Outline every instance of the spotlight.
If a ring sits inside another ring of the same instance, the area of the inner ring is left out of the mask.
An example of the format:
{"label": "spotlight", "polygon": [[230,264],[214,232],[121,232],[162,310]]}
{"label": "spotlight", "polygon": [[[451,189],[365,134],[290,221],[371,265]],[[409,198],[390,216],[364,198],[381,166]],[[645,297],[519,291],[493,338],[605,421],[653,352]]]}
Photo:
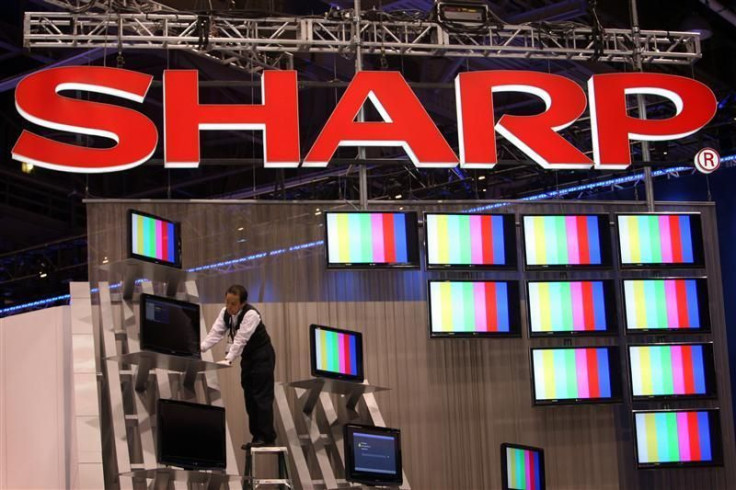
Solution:
{"label": "spotlight", "polygon": [[26,174],[30,174],[34,169],[35,168],[33,164],[32,163],[22,162],[21,165],[21,171]]}
{"label": "spotlight", "polygon": [[456,24],[475,25],[482,25],[487,23],[489,18],[489,11],[487,6],[483,0],[467,0],[463,1],[449,0],[435,0],[435,15],[439,22],[444,22]]}

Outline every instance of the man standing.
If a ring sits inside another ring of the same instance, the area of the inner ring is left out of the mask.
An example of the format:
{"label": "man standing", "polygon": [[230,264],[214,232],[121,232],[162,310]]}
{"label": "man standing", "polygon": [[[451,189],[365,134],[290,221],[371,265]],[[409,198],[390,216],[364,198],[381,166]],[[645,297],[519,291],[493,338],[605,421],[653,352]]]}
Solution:
{"label": "man standing", "polygon": [[227,335],[229,345],[224,362],[230,365],[236,357],[241,356],[241,383],[244,393],[246,409],[249,420],[249,429],[252,436],[251,446],[272,445],[276,438],[273,421],[274,383],[275,353],[265,326],[258,311],[247,302],[248,292],[242,285],[232,285],[226,291],[225,306],[219,314],[208,334],[201,344],[201,351],[205,352]]}

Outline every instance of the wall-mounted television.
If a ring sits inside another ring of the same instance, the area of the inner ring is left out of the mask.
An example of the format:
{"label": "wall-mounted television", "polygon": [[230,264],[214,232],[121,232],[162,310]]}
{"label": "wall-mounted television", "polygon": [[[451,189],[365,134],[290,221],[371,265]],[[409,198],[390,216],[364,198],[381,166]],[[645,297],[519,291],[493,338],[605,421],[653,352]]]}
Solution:
{"label": "wall-mounted television", "polygon": [[528,306],[531,336],[613,334],[616,330],[615,290],[611,281],[530,281],[527,286],[528,290]]}
{"label": "wall-mounted television", "polygon": [[347,482],[352,482],[375,486],[400,486],[403,482],[403,476],[401,452],[401,437],[398,429],[350,424],[345,424],[344,431],[345,476]]}
{"label": "wall-mounted television", "polygon": [[225,408],[168,399],[159,399],[157,403],[157,461],[162,464],[175,466],[190,470],[215,469],[226,469],[226,421]]}
{"label": "wall-mounted television", "polygon": [[310,348],[311,370],[313,376],[359,382],[363,382],[364,378],[363,363],[363,350],[362,333],[313,324],[310,327]]}
{"label": "wall-mounted television", "polygon": [[554,268],[575,268],[610,266],[610,235],[607,215],[528,215],[522,217],[525,255],[527,269]]}
{"label": "wall-mounted television", "polygon": [[618,347],[531,348],[531,365],[533,401],[535,405],[552,404],[600,403],[620,401],[621,395],[620,361]]}
{"label": "wall-mounted television", "polygon": [[617,216],[620,257],[622,267],[700,267],[704,266],[703,255],[703,244],[700,214],[621,214]]}
{"label": "wall-mounted television", "polygon": [[517,282],[497,281],[435,281],[429,280],[428,287],[430,337],[458,337],[509,336],[516,337],[521,336],[519,294]]}
{"label": "wall-mounted television", "polygon": [[326,212],[325,216],[326,224],[326,243],[328,268],[394,268],[419,268],[417,214],[413,212]]}
{"label": "wall-mounted television", "polygon": [[508,443],[501,444],[501,458],[502,490],[545,490],[546,487],[545,482],[544,451],[540,448]]}
{"label": "wall-mounted television", "polygon": [[128,213],[128,257],[158,264],[181,268],[181,244],[180,223],[142,212],[130,209]]}
{"label": "wall-mounted television", "polygon": [[701,333],[710,331],[710,322],[707,283],[707,279],[640,279],[623,281],[623,295],[625,310],[626,333],[670,332],[675,333]]}
{"label": "wall-mounted television", "polygon": [[425,213],[424,218],[427,269],[442,269],[515,268],[516,262],[515,217],[509,214],[500,215],[482,214]]}
{"label": "wall-mounted television", "polygon": [[716,396],[716,379],[713,356],[713,343],[679,343],[677,344],[663,344],[629,345],[629,368],[633,399],[667,398],[696,398],[700,397],[711,398]]}
{"label": "wall-mounted television", "polygon": [[167,354],[190,357],[200,357],[200,306],[196,304],[148,294],[141,294],[140,301],[140,349]]}
{"label": "wall-mounted television", "polygon": [[719,409],[687,409],[684,410],[634,411],[634,425],[637,463],[639,468],[657,468],[699,466],[722,466],[723,458]]}

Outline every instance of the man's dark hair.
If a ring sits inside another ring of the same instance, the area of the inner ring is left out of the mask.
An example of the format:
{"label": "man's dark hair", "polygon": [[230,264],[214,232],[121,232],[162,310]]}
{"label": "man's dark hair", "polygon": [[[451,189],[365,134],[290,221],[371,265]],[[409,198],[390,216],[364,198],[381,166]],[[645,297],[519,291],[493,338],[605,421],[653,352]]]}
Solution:
{"label": "man's dark hair", "polygon": [[244,286],[237,284],[232,285],[227,289],[226,294],[233,294],[238,295],[241,303],[245,303],[248,297],[248,293]]}

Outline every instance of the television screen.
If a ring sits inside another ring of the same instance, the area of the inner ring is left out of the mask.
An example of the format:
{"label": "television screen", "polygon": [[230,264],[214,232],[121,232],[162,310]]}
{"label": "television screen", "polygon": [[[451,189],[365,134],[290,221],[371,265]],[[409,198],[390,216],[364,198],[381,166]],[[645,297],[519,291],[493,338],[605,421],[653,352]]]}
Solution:
{"label": "television screen", "polygon": [[637,214],[635,215],[617,215],[618,222],[619,242],[622,267],[658,266],[703,266],[703,250],[700,214]]}
{"label": "television screen", "polygon": [[680,333],[700,333],[710,331],[710,323],[707,288],[707,281],[703,279],[649,279],[645,280],[623,280],[626,329],[630,333],[643,333],[653,331],[668,331]]}
{"label": "television screen", "polygon": [[608,217],[601,215],[540,215],[540,216],[523,216],[523,226],[526,262],[527,268],[564,267],[579,267],[602,266],[610,264],[610,241],[608,229]]}
{"label": "television screen", "polygon": [[621,398],[619,352],[617,347],[586,347],[582,348],[531,348],[533,391],[535,404],[597,402],[617,401]]}
{"label": "television screen", "polygon": [[412,212],[326,212],[326,218],[328,267],[332,268],[401,267],[419,267],[418,246],[417,215]]}
{"label": "television screen", "polygon": [[426,213],[424,217],[426,240],[426,256],[428,268],[479,268],[516,267],[515,225],[513,215]]}
{"label": "television screen", "polygon": [[716,393],[716,382],[713,359],[713,349],[711,343],[665,344],[629,345],[630,372],[634,399],[682,397],[714,397]]}
{"label": "television screen", "polygon": [[180,356],[200,357],[200,307],[196,304],[148,294],[141,294],[140,305],[140,349]]}
{"label": "television screen", "polygon": [[614,333],[616,324],[616,313],[614,290],[610,281],[543,281],[528,283],[528,304],[530,324],[530,334],[534,336],[557,335],[586,335]]}
{"label": "television screen", "polygon": [[149,214],[129,209],[128,213],[129,235],[129,257],[164,265],[181,268],[181,247],[180,224]]}
{"label": "television screen", "polygon": [[716,466],[722,464],[722,448],[720,436],[719,410],[715,409],[702,409],[704,410],[634,411],[637,464],[641,468],[695,466]]}
{"label": "television screen", "polygon": [[360,382],[364,381],[362,333],[312,324],[310,328],[310,354],[312,375],[322,377]]}
{"label": "television screen", "polygon": [[157,399],[157,461],[162,464],[177,466],[186,469],[226,469],[226,420],[225,409],[220,407],[166,399]]}
{"label": "television screen", "polygon": [[521,336],[518,285],[514,282],[478,281],[429,281],[428,286],[430,329],[430,337],[515,336]]}
{"label": "television screen", "polygon": [[347,481],[371,485],[402,485],[403,479],[400,431],[396,429],[366,426],[351,424],[345,424],[344,431],[345,477]]}
{"label": "television screen", "polygon": [[538,448],[507,443],[501,444],[501,454],[502,490],[545,490],[544,458],[544,453],[542,449]]}

